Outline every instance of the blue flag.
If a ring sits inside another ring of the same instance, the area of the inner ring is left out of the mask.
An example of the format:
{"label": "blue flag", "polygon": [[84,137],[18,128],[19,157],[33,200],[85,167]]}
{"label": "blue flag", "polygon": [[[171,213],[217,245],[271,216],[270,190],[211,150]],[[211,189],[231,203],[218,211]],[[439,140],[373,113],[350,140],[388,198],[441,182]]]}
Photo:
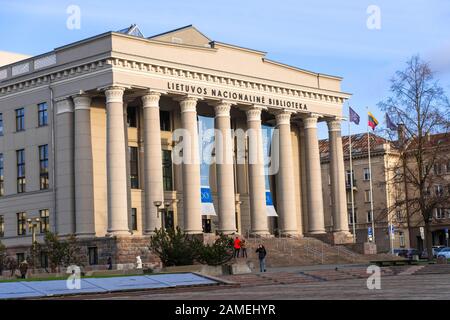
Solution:
{"label": "blue flag", "polygon": [[354,122],[355,124],[359,125],[360,121],[360,117],[350,106],[349,109],[349,120],[350,122]]}
{"label": "blue flag", "polygon": [[398,128],[390,118],[387,112],[386,115],[386,122],[387,128],[394,131],[398,130]]}

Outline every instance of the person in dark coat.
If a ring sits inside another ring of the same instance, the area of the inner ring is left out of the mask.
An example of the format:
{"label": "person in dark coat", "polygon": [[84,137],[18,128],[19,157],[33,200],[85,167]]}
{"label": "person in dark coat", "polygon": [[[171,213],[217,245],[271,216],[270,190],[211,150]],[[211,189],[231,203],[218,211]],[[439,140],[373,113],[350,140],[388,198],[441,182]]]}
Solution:
{"label": "person in dark coat", "polygon": [[258,257],[260,265],[260,272],[266,272],[265,259],[265,258],[267,254],[265,247],[261,244],[257,247],[256,253],[258,253]]}
{"label": "person in dark coat", "polygon": [[28,269],[28,262],[26,260],[22,261],[19,265],[19,270],[21,274],[21,278],[24,279],[26,278],[26,276]]}
{"label": "person in dark coat", "polygon": [[108,261],[107,262],[108,266],[108,270],[112,270],[113,265],[112,267],[112,261],[111,257],[108,257]]}

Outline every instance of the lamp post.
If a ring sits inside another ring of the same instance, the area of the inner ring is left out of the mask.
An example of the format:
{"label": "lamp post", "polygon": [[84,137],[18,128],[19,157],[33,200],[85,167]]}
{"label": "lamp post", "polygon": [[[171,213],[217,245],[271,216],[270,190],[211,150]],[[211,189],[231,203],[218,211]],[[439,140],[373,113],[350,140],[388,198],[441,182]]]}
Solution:
{"label": "lamp post", "polygon": [[154,201],[153,203],[157,208],[157,215],[158,219],[161,212],[161,227],[164,231],[165,229],[165,224],[164,226],[165,219],[165,215],[166,217],[169,208],[173,201],[165,201],[164,203],[164,207],[160,209],[160,208],[163,204],[163,202],[161,201]]}
{"label": "lamp post", "polygon": [[39,222],[40,224],[40,218],[36,217],[35,218],[31,218],[27,219],[28,227],[29,231],[33,232],[32,233],[32,244],[33,246],[36,242],[36,229],[38,225]]}

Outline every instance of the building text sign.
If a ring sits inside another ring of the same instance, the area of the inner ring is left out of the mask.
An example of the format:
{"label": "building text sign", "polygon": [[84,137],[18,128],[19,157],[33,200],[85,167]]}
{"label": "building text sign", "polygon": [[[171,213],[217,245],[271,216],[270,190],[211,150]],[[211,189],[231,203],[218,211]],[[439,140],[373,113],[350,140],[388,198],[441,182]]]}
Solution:
{"label": "building text sign", "polygon": [[189,94],[200,95],[214,98],[239,101],[248,104],[257,104],[266,106],[270,106],[282,108],[290,108],[300,110],[308,110],[308,106],[304,103],[292,100],[269,97],[264,95],[252,94],[234,91],[195,85],[173,82],[167,82],[167,89],[170,91],[181,92],[185,94]]}

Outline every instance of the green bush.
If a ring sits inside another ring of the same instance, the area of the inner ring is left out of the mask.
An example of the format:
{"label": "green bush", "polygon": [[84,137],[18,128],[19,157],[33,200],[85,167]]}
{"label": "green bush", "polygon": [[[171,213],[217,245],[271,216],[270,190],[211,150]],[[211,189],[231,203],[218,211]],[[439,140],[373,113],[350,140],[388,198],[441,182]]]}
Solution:
{"label": "green bush", "polygon": [[178,226],[175,230],[170,230],[166,231],[163,229],[159,230],[155,229],[155,234],[151,237],[149,248],[155,253],[156,253],[161,260],[164,266],[175,266],[190,265],[194,263],[195,255],[194,246],[192,245],[192,241],[188,236],[183,233]]}
{"label": "green bush", "polygon": [[197,255],[196,256],[197,261],[203,264],[214,266],[222,265],[226,263],[232,259],[233,255],[233,240],[230,238],[222,234],[218,237],[212,245],[206,245],[201,242],[197,240],[198,244],[196,248]]}
{"label": "green bush", "polygon": [[226,263],[232,259],[233,255],[233,250],[232,248],[233,240],[222,234],[212,245],[206,245],[201,241],[195,237],[184,234],[178,226],[175,230],[155,230],[155,234],[151,238],[149,247],[154,253],[158,255],[164,266],[175,266],[192,265],[195,261],[204,264],[216,266]]}

